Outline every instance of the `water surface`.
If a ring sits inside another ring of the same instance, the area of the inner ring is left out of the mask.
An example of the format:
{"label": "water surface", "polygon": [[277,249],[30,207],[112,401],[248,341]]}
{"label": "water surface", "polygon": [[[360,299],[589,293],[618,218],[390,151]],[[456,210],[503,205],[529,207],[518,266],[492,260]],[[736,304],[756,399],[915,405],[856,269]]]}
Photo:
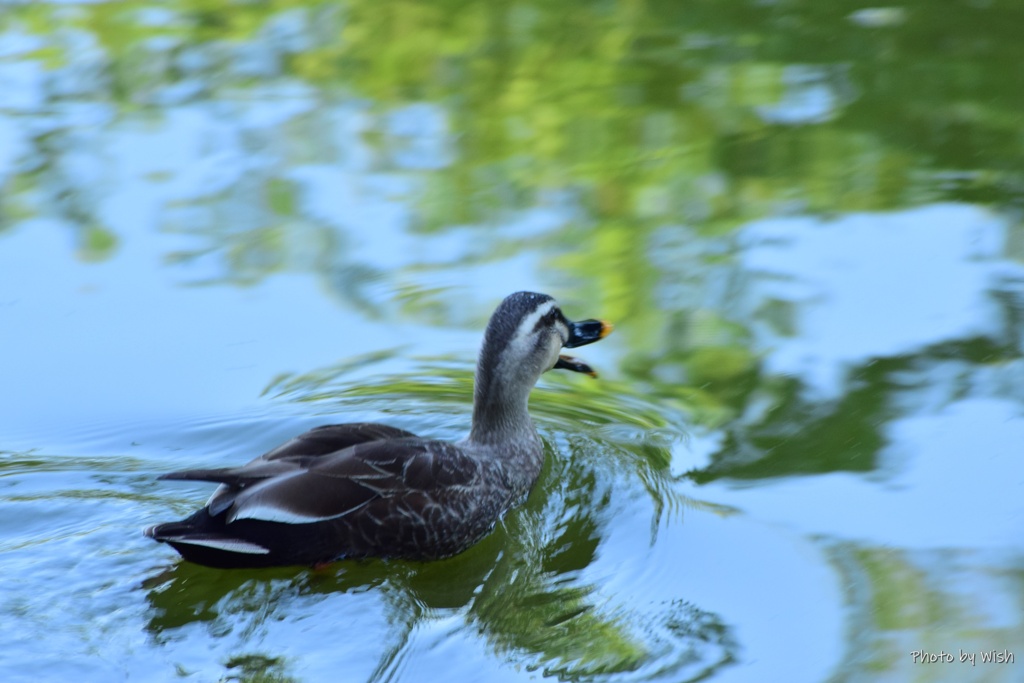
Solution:
{"label": "water surface", "polygon": [[[1019,681],[1024,565],[1024,406],[1021,62],[1023,9],[1010,0],[949,5],[730,1],[629,3],[276,2],[227,4],[199,2],[33,3],[0,7],[0,582],[0,677],[5,681],[326,681],[688,681]],[[155,481],[171,469],[239,464],[308,428],[330,422],[381,421],[434,438],[459,439],[469,428],[473,364],[486,318],[504,295],[523,288],[555,294],[569,316],[612,319],[617,334],[579,353],[603,376],[545,376],[530,405],[547,448],[547,464],[535,491],[476,548],[442,563],[344,562],[327,567],[224,572],[190,565],[140,535],[144,526],[189,514],[211,493],[205,484]],[[924,653],[964,653],[976,663],[920,664]],[[1014,657],[1013,663],[983,663],[994,651]]]}

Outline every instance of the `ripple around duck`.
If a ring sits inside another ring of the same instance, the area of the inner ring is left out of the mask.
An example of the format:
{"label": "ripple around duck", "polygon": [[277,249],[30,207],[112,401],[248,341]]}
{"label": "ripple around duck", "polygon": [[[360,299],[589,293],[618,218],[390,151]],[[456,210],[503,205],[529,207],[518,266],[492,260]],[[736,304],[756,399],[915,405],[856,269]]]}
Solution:
{"label": "ripple around duck", "polygon": [[[382,365],[392,357],[388,354],[369,354],[305,373],[279,375],[264,389],[264,395],[300,402],[317,402],[330,399],[343,400],[354,395],[367,397],[400,394],[405,398],[429,397],[431,402],[456,406],[469,417],[473,394],[473,365],[445,356],[420,358],[418,364],[401,373],[381,372],[368,377],[367,366]],[[581,419],[601,424],[620,423],[648,428],[676,424],[694,408],[682,402],[659,400],[655,403],[621,383],[600,379],[594,380],[569,373],[550,372],[544,375],[531,396],[531,407],[564,419],[576,420]],[[567,402],[567,396],[576,398]]]}
{"label": "ripple around duck", "polygon": [[[376,413],[383,416],[403,415],[403,427],[426,436],[441,438],[459,438],[468,432],[473,403],[473,371],[471,365],[444,358],[434,358],[407,372],[375,375],[370,379],[354,376],[358,362],[350,361],[300,375],[282,375],[268,386],[264,393],[286,401],[313,406],[324,413]],[[689,400],[659,398],[655,401],[622,383],[548,373],[530,395],[530,411],[538,425],[566,433],[599,432],[606,440],[663,445],[688,438],[687,425],[691,423],[693,414],[702,409],[697,394]],[[659,453],[659,466],[668,464],[669,453]],[[371,364],[381,361],[374,355],[366,359]]]}
{"label": "ripple around duck", "polygon": [[[593,438],[604,446],[603,455],[613,457],[639,480],[656,505],[655,526],[663,514],[673,515],[688,507],[699,507],[721,513],[731,512],[731,508],[709,504],[678,494],[677,478],[671,476],[672,445],[689,439],[688,426],[694,413],[700,410],[698,397],[691,403],[677,399],[649,398],[622,384],[548,372],[530,396],[530,412],[545,438]],[[470,365],[445,358],[433,358],[425,365],[407,373],[379,375],[356,382],[349,379],[360,363],[352,360],[303,375],[281,376],[266,389],[278,398],[306,405],[312,404],[324,414],[344,413],[360,415],[359,419],[389,421],[426,437],[456,440],[469,431],[473,391],[473,373]],[[388,356],[373,355],[364,359],[371,364],[382,361]]]}
{"label": "ripple around duck", "polygon": [[[470,611],[473,619],[485,626],[488,639],[497,649],[518,653],[518,660],[526,667],[563,680],[693,680],[732,662],[737,647],[730,631],[718,616],[686,602],[660,569],[653,571],[643,561],[607,554],[605,538],[616,531],[635,536],[635,526],[627,531],[620,527],[624,519],[636,520],[639,515],[626,512],[642,508],[655,528],[658,506],[622,456],[614,452],[622,447],[579,435],[568,438],[557,457],[548,458],[546,470],[525,508],[513,511],[506,520],[507,537],[504,548],[515,561],[496,566]],[[670,597],[650,593],[650,601],[624,600],[614,583],[636,587],[656,585]]]}
{"label": "ripple around duck", "polygon": [[348,616],[335,632],[347,634],[353,623],[374,623],[386,614],[384,650],[374,668],[382,679],[400,679],[406,670],[445,647],[438,638],[482,639],[506,661],[565,680],[688,680],[732,661],[735,646],[729,631],[715,616],[679,598],[616,606],[616,595],[603,589],[609,576],[641,585],[653,578],[640,562],[621,565],[601,554],[602,538],[622,510],[644,498],[637,483],[624,482],[617,460],[593,455],[604,446],[593,440],[551,459],[538,487],[526,505],[511,512],[493,534],[469,551],[449,560],[427,564],[378,561],[339,564],[327,571],[298,571],[291,567],[258,574],[217,572],[181,563],[146,583],[153,616],[148,629],[155,634],[174,634],[194,623],[204,623],[211,636],[259,643],[275,638],[281,622],[297,627],[308,618],[326,626],[336,622],[335,610]]}
{"label": "ripple around duck", "polygon": [[[507,679],[518,667],[571,681],[686,680],[731,662],[735,646],[720,620],[676,594],[625,603],[609,588],[625,571],[640,586],[651,578],[643,566],[606,555],[605,538],[621,524],[621,511],[639,506],[645,510],[652,544],[665,520],[706,504],[682,496],[667,467],[669,445],[684,436],[685,411],[652,404],[613,385],[575,377],[547,381],[533,393],[531,410],[550,452],[542,479],[526,504],[512,511],[486,540],[454,559],[426,564],[381,561],[340,563],[324,571],[285,568],[255,572],[220,572],[171,560],[171,552],[142,538],[138,530],[147,523],[187,513],[209,495],[208,485],[155,482],[156,473],[185,465],[243,461],[305,429],[326,422],[368,420],[388,422],[435,438],[456,439],[469,428],[473,376],[467,367],[438,369],[434,373],[377,377],[371,382],[291,382],[275,404],[229,416],[125,425],[90,426],[82,431],[82,449],[47,447],[0,454],[0,506],[5,574],[20,577],[19,601],[2,606],[11,621],[0,630],[0,640],[30,656],[55,629],[66,655],[48,656],[54,672],[78,665],[96,652],[102,664],[93,679],[130,676],[158,666],[215,678],[250,671],[315,680],[342,665],[363,679],[400,680],[437,658],[466,657],[468,677],[475,668]],[[310,627],[336,635],[330,653],[310,642]],[[77,441],[69,427],[53,443]],[[104,624],[98,634],[86,635],[90,621]],[[302,653],[296,661],[277,654],[288,650]],[[54,585],[65,598],[54,602]]]}
{"label": "ripple around duck", "polygon": [[[549,375],[531,395],[531,412],[552,452],[540,483],[525,507],[512,511],[495,534],[469,552],[416,574],[417,598],[423,606],[469,607],[466,628],[475,628],[496,649],[518,665],[565,680],[685,680],[699,678],[735,660],[737,645],[731,631],[716,615],[670,593],[645,605],[615,605],[615,597],[601,590],[608,577],[634,565],[609,564],[601,555],[602,538],[615,523],[616,505],[636,505],[646,499],[650,522],[645,530],[654,544],[660,525],[681,515],[684,509],[700,509],[728,515],[732,510],[683,496],[669,470],[672,443],[685,438],[689,408],[680,402],[652,401],[614,383]],[[430,413],[436,435],[438,414],[449,416],[443,427],[445,438],[458,438],[468,429],[473,374],[467,365],[441,363],[406,375],[393,375],[353,384],[346,381],[345,371],[292,378],[282,383],[276,396],[341,411],[357,404],[361,410]],[[471,577],[456,600],[439,598],[436,588],[443,584],[452,596],[452,576]],[[642,566],[634,580],[641,585],[651,578]],[[426,637],[430,630],[414,632],[410,638]]]}

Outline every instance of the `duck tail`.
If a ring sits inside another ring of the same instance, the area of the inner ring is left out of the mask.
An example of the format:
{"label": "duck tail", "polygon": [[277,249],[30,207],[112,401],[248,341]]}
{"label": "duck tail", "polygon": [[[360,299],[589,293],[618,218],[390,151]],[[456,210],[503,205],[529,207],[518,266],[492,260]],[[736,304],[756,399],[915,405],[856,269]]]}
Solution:
{"label": "duck tail", "polygon": [[185,520],[154,525],[143,529],[144,535],[157,541],[169,544],[186,560],[207,566],[224,568],[268,566],[273,563],[271,550],[261,544],[229,534],[219,530],[204,528],[201,520],[196,519],[197,515]]}

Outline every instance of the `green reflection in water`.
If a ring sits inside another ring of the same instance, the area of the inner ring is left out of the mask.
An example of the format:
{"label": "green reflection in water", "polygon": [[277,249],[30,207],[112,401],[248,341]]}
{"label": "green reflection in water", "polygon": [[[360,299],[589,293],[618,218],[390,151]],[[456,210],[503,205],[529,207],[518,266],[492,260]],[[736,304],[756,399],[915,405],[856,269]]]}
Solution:
{"label": "green reflection in water", "polygon": [[[708,420],[714,419],[717,402],[700,390],[687,387],[677,388],[675,397],[661,396],[655,401],[631,388],[631,384],[600,379],[595,381],[564,377],[555,371],[544,376],[542,387],[531,393],[530,404],[540,424],[571,428],[575,425],[633,427],[639,437],[675,439],[687,437],[687,426],[696,416]],[[365,371],[370,365],[388,360],[397,354],[398,348],[348,358],[335,365],[304,373],[284,373],[273,379],[262,394],[300,402],[334,402],[340,409],[370,397],[387,406],[387,398],[429,401],[439,412],[463,414],[467,428],[473,396],[473,371],[467,363],[440,356],[421,359],[417,368],[400,375],[378,373],[368,382],[354,382],[348,377],[356,370]]]}
{"label": "green reflection in water", "polygon": [[230,659],[224,666],[232,672],[222,680],[244,683],[297,683],[298,679],[288,676],[286,662],[283,658],[271,657],[255,654],[237,656]]}
{"label": "green reflection in water", "polygon": [[[464,628],[483,635],[495,649],[518,664],[568,681],[591,680],[600,675],[642,670],[644,679],[674,674],[681,680],[697,679],[736,660],[738,646],[731,631],[717,616],[684,602],[663,605],[653,620],[624,606],[612,608],[597,586],[582,578],[595,556],[611,501],[609,483],[593,464],[550,457],[541,481],[524,507],[514,509],[486,540],[454,558],[432,563],[392,561],[342,562],[327,570],[296,572],[294,568],[249,572],[217,572],[182,562],[145,582],[153,612],[148,629],[159,641],[172,636],[178,628],[197,621],[207,623],[211,636],[225,637],[229,634],[246,642],[258,641],[268,620],[291,619],[290,612],[307,596],[363,592],[371,588],[382,596],[391,630],[372,680],[390,680],[403,659],[412,632],[425,622],[455,614],[464,615]],[[586,449],[590,460],[599,442],[591,442]]]}
{"label": "green reflection in water", "polygon": [[[649,309],[643,269],[646,238],[662,222],[685,222],[705,234],[719,234],[784,207],[824,213],[885,209],[944,199],[989,202],[1018,202],[1022,194],[1021,90],[1015,76],[1024,48],[1006,32],[1024,19],[1024,9],[1012,0],[952,5],[939,14],[924,0],[901,3],[898,22],[864,19],[850,3],[763,3],[750,0],[630,3],[542,2],[285,2],[232,4],[193,0],[167,4],[157,19],[144,1],[85,5],[67,13],[62,6],[31,2],[5,9],[6,24],[43,40],[26,58],[53,72],[77,63],[81,46],[56,29],[82,32],[97,48],[75,91],[82,100],[112,102],[119,116],[154,115],[174,105],[231,98],[273,82],[306,84],[325,107],[354,97],[367,98],[374,116],[411,103],[432,103],[444,112],[442,153],[411,168],[399,161],[412,145],[408,135],[389,130],[383,118],[373,119],[361,138],[377,152],[381,169],[409,171],[425,183],[403,197],[415,206],[415,228],[427,232],[493,222],[520,208],[542,205],[552,193],[568,192],[583,219],[560,228],[552,243],[596,256],[621,255],[621,265],[597,279],[604,295],[638,316]],[[242,189],[246,203],[259,209],[263,229],[332,231],[301,213],[302,189],[287,172],[294,165],[334,162],[345,153],[318,133],[330,125],[322,110],[292,116],[273,141],[283,153],[245,188],[193,200],[200,206],[216,205]],[[56,129],[34,143],[32,170],[8,179],[5,204],[16,215],[32,188],[49,181],[61,188],[66,217],[81,227],[88,253],[107,253],[115,238],[101,225],[92,188],[63,168],[60,155],[77,136],[72,127]],[[228,280],[254,266],[240,254],[230,254],[216,220],[203,230],[212,248],[224,250]],[[275,273],[289,247],[279,243],[261,274]],[[514,238],[497,240],[508,252],[526,247]],[[631,251],[615,245],[617,233],[628,235]],[[46,92],[45,108],[67,95]],[[550,263],[575,270],[554,253]]]}
{"label": "green reflection in water", "polygon": [[[961,653],[973,653],[976,658],[974,666],[986,667],[978,655],[982,652],[1015,651],[1023,634],[1020,622],[993,617],[992,611],[1001,612],[1004,598],[1010,600],[1009,610],[1015,613],[1024,585],[1019,571],[995,570],[970,550],[949,549],[916,551],[866,544],[840,542],[829,544],[828,555],[844,581],[849,611],[847,655],[838,680],[864,673],[868,675],[910,673],[917,665],[908,653],[915,650],[933,653],[947,652],[953,654],[957,666],[972,667],[971,663],[958,660]],[[986,583],[1003,597],[991,601],[960,593],[959,586],[967,576]],[[1013,681],[1012,667],[994,667],[989,663],[981,676],[984,680]],[[959,676],[952,671],[927,674],[924,680],[953,680]],[[909,650],[905,635],[909,633],[916,634]]]}
{"label": "green reflection in water", "polygon": [[[245,157],[261,161],[229,184],[168,201],[158,227],[194,238],[194,245],[165,253],[168,264],[215,261],[214,276],[197,277],[194,284],[249,285],[284,272],[315,272],[333,293],[373,317],[390,314],[431,324],[463,324],[445,276],[520,254],[535,255],[567,304],[598,302],[630,350],[624,365],[634,389],[681,405],[691,423],[715,429],[748,411],[752,398],[768,398],[774,408],[763,424],[739,424],[713,470],[695,474],[702,482],[725,474],[744,478],[874,467],[887,407],[872,379],[829,411],[800,402],[801,385],[762,375],[749,330],[757,322],[710,307],[691,291],[729,280],[736,247],[728,242],[738,227],[763,216],[890,209],[943,199],[1015,205],[1022,200],[1022,95],[1015,73],[1024,49],[1005,28],[1024,19],[1024,9],[1010,0],[933,11],[925,0],[903,3],[895,13],[864,13],[848,3],[674,2],[643,3],[340,2],[223,4],[195,0],[167,4],[155,19],[146,2],[87,5],[72,12],[40,2],[5,8],[6,24],[41,41],[18,59],[57,74],[69,67],[78,88],[69,94],[43,89],[31,114],[48,115],[67,101],[109,103],[108,130],[167,123],[179,109],[237,102],[308,104],[267,129],[235,127]],[[100,217],[105,182],[75,171],[73,152],[89,156],[96,142],[72,117],[29,139],[25,162],[3,180],[2,213],[13,220],[54,211],[75,227],[82,258],[102,260],[116,253],[121,238]],[[339,225],[339,216],[308,208],[318,191],[296,170],[341,167],[358,178],[355,189],[403,207],[396,230],[426,238],[463,229],[467,246],[435,260],[415,260],[391,271],[353,256],[353,242],[373,225]],[[510,227],[521,212],[535,209],[559,213],[548,231],[525,235]],[[769,301],[759,316],[793,332],[796,312],[787,302]],[[339,111],[355,111],[365,120],[348,139],[333,136]],[[56,28],[79,30],[96,42],[84,67],[76,44]],[[422,130],[405,130],[394,117],[414,105],[422,108],[409,119],[436,121]],[[717,241],[718,250],[688,256],[685,249]],[[349,167],[352,146],[364,150],[367,161]],[[651,426],[648,415],[631,414],[625,423]],[[155,184],[186,177],[180,168]],[[378,191],[367,180],[396,182]],[[273,87],[303,85],[283,96]],[[225,152],[213,141],[205,156]],[[614,399],[628,405],[627,390]]]}
{"label": "green reflection in water", "polygon": [[[16,114],[47,124],[27,138],[25,157],[0,180],[0,232],[27,218],[56,214],[74,228],[81,258],[99,261],[115,255],[122,241],[97,209],[109,184],[66,163],[68,150],[90,150],[87,130],[139,123],[159,127],[174,107],[267,97],[267,83],[311,85],[313,108],[255,135],[248,152],[276,149],[270,161],[233,186],[173,201],[159,227],[194,237],[199,246],[166,253],[167,262],[185,265],[214,254],[218,273],[200,284],[250,284],[286,271],[316,273],[339,297],[377,315],[367,283],[389,282],[407,318],[450,323],[446,287],[430,287],[429,274],[451,272],[519,253],[537,253],[568,301],[599,300],[629,346],[628,384],[572,387],[587,400],[564,401],[562,379],[534,395],[534,410],[552,449],[569,449],[553,433],[598,440],[604,453],[630,463],[658,506],[671,507],[666,442],[686,435],[685,425],[729,426],[727,443],[710,468],[690,475],[698,481],[875,468],[885,423],[894,416],[892,378],[906,358],[852,370],[856,386],[832,406],[809,405],[796,381],[763,376],[745,322],[730,327],[728,314],[700,311],[673,290],[660,296],[659,283],[702,261],[670,260],[653,266],[665,231],[687,243],[727,237],[748,220],[783,213],[833,213],[894,208],[945,199],[1018,207],[1024,194],[1020,162],[1024,143],[1019,65],[1024,62],[1024,7],[1015,0],[947,4],[910,0],[887,14],[863,14],[858,4],[738,0],[632,3],[542,2],[279,2],[231,4],[193,0],[165,4],[157,21],[146,2],[97,3],[73,8],[32,2],[2,8],[4,27],[41,39],[29,52],[11,57],[54,74],[90,55],[84,70],[69,72],[77,90],[42,90],[40,103]],[[296,166],[337,163],[345,151],[318,134],[329,127],[332,107],[360,100],[370,123],[357,137],[374,154],[370,169],[418,179],[396,197],[411,208],[410,231],[431,236],[468,223],[480,248],[389,274],[352,258],[347,233],[303,208],[311,191],[290,173]],[[395,376],[355,388],[327,372],[281,377],[268,389],[277,396],[337,408],[366,402],[385,413],[395,401],[430,401],[453,434],[468,426],[469,368],[455,365],[434,383]],[[411,141],[386,126],[387,114],[412,103],[427,103],[444,113],[439,152],[421,169],[402,161]],[[536,206],[569,208],[571,217],[538,238],[496,231],[515,212]],[[586,587],[577,587],[555,600],[554,616],[532,605],[524,622],[557,628],[594,613]],[[901,572],[867,556],[861,562],[892,610],[915,583],[891,579]],[[624,619],[612,613],[594,627],[608,638],[618,666],[631,667],[637,637],[618,630]],[[549,652],[504,634],[499,624],[492,639],[503,647],[523,647],[557,668],[576,646],[563,641]],[[54,116],[69,102],[111,105],[110,120],[97,126]],[[780,302],[764,313],[784,329],[794,314]],[[754,398],[773,407],[764,417],[742,417]],[[950,357],[984,364],[973,348],[970,342]],[[726,265],[733,255],[726,249],[702,259]],[[248,50],[263,64],[261,73],[239,55]],[[579,423],[590,426],[597,435],[573,434]],[[586,558],[582,530],[572,547]]]}

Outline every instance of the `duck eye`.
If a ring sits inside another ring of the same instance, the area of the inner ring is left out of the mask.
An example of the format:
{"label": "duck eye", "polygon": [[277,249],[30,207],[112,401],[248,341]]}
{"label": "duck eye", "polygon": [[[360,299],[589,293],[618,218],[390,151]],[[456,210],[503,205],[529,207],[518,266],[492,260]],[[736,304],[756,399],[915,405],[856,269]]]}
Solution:
{"label": "duck eye", "polygon": [[532,331],[535,333],[547,328],[554,326],[555,321],[559,319],[560,313],[557,308],[552,308],[537,320]]}

